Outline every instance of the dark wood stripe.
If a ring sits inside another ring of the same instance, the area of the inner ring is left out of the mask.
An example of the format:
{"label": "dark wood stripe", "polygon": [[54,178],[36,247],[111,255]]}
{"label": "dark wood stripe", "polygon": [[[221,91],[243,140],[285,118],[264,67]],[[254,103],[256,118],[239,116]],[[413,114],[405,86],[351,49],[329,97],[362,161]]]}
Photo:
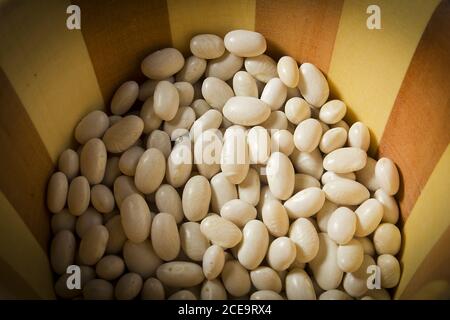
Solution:
{"label": "dark wood stripe", "polygon": [[0,281],[1,285],[0,290],[0,299],[12,300],[17,299],[39,299],[40,297],[28,283],[13,268],[0,257]]}
{"label": "dark wood stripe", "polygon": [[145,0],[110,1],[92,0],[73,0],[72,3],[81,7],[81,29],[106,105],[108,105],[111,97],[117,87],[123,82],[129,80],[144,80],[140,70],[140,64],[144,57],[155,50],[171,45],[171,35],[166,0],[151,1]]}
{"label": "dark wood stripe", "polygon": [[289,55],[295,58],[299,62],[311,62],[320,68],[323,72],[327,72],[329,68],[343,4],[343,0],[281,0],[277,1],[267,0],[257,0],[256,5],[256,31],[263,33],[268,41],[268,46],[270,54],[277,58],[285,55]]}
{"label": "dark wood stripe", "polygon": [[50,234],[49,215],[45,205],[45,192],[48,178],[54,168],[47,150],[29,116],[4,72],[0,68],[0,142],[1,150],[0,165],[2,172],[0,179],[0,188],[10,203],[14,207],[37,240],[46,252]]}
{"label": "dark wood stripe", "polygon": [[380,142],[379,155],[391,158],[398,166],[401,176],[402,183],[398,196],[403,219],[407,219],[428,179],[450,140],[450,132],[449,128],[450,116],[450,1],[445,0],[437,7],[426,28],[415,52],[398,94]]}
{"label": "dark wood stripe", "polygon": [[430,250],[412,277],[399,299],[422,299],[426,298],[431,299],[450,299],[450,252],[449,248],[450,238],[450,228],[447,229],[436,243]]}

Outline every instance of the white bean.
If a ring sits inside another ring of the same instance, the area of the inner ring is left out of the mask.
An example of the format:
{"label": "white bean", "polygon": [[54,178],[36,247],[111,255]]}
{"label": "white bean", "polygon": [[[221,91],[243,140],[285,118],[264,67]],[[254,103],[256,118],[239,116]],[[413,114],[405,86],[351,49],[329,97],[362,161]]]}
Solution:
{"label": "white bean", "polygon": [[201,289],[201,293],[200,295],[202,300],[226,300],[227,298],[227,294],[225,289],[222,283],[218,279],[214,279],[212,280],[208,280],[204,282]]}
{"label": "white bean", "polygon": [[[140,85],[139,90],[139,94],[138,99],[141,101],[145,102],[149,97],[153,96],[155,88],[159,81],[157,80],[148,79]],[[174,76],[173,78],[172,76],[161,80],[165,80],[174,83]]]}
{"label": "white bean", "polygon": [[317,179],[321,178],[323,171],[323,161],[322,156],[320,152],[317,148],[310,152],[301,152],[296,147],[290,156],[291,161],[297,173],[301,173],[310,175]]}
{"label": "white bean", "polygon": [[355,181],[347,179],[337,179],[327,183],[323,186],[323,190],[325,193],[327,199],[337,204],[342,205],[357,205],[368,199],[370,195],[368,190],[361,184]]}
{"label": "white bean", "polygon": [[93,138],[101,138],[110,125],[109,117],[102,111],[97,110],[91,112],[82,118],[76,127],[74,135],[76,140],[81,144],[85,143],[89,140]]}
{"label": "white bean", "polygon": [[393,161],[387,158],[382,158],[377,161],[375,168],[375,173],[377,181],[380,186],[380,188],[384,190],[387,194],[393,196],[398,192],[399,188],[399,180],[400,180],[398,171],[396,166]]}
{"label": "white bean", "polygon": [[324,158],[323,165],[326,170],[335,172],[336,173],[347,173],[363,169],[366,165],[367,155],[365,151],[361,149],[352,147],[348,147],[344,148],[340,148],[335,150],[330,153]]}
{"label": "white bean", "polygon": [[148,238],[150,233],[150,229],[152,222],[152,217],[150,213],[150,210],[145,200],[141,195],[137,194],[133,194],[124,199],[120,207],[122,225],[124,231],[127,238],[134,242],[138,243],[143,241]]}
{"label": "white bean", "polygon": [[141,276],[136,273],[126,273],[117,281],[115,291],[115,295],[117,300],[133,300],[141,291],[143,282]]}
{"label": "white bean", "polygon": [[319,300],[352,300],[352,297],[351,297],[346,293],[340,290],[336,289],[331,289],[333,290],[328,290],[324,292],[319,296]]}
{"label": "white bean", "polygon": [[346,113],[347,109],[345,103],[340,100],[330,100],[321,107],[320,110],[319,116],[320,120],[327,124],[334,124],[342,120]]}
{"label": "white bean", "polygon": [[345,272],[353,272],[357,270],[361,265],[364,259],[364,250],[362,245],[357,239],[353,239],[344,245],[339,245],[337,252],[337,262],[340,269]]}
{"label": "white bean", "polygon": [[343,273],[340,269],[337,263],[337,246],[335,242],[329,238],[329,236],[325,233],[319,233],[319,248],[318,252],[316,256],[309,264],[315,279],[320,287],[325,290],[336,289],[340,284],[342,280]]}
{"label": "white bean", "polygon": [[247,126],[252,126],[260,124],[267,120],[270,114],[270,107],[264,102],[256,98],[252,97],[241,97],[232,97],[227,100],[223,108],[223,113],[226,118],[235,124]]}
{"label": "white bean", "polygon": [[[154,148],[159,149],[167,160],[170,154],[172,149],[171,142],[171,138],[167,132],[160,130],[154,130],[148,137],[146,145],[147,149]],[[164,129],[168,131],[171,134],[172,138],[178,134],[178,131],[174,132],[168,129],[164,125]],[[183,134],[187,133],[187,129],[186,131],[181,131],[183,132]],[[183,130],[183,127],[178,129]],[[166,125],[169,122],[165,122]],[[176,131],[177,129],[173,130]],[[193,110],[192,113],[193,116]]]}
{"label": "white bean", "polygon": [[279,294],[273,291],[269,290],[258,290],[260,291],[256,291],[250,296],[250,300],[283,300],[283,297]]}
{"label": "white bean", "polygon": [[216,245],[212,245],[204,252],[202,264],[203,272],[207,280],[212,280],[218,277],[221,273],[223,269],[225,262],[225,257],[224,250],[220,246]]}
{"label": "white bean", "polygon": [[102,140],[94,138],[86,142],[82,149],[80,157],[80,170],[82,175],[85,176],[91,185],[95,184],[99,184],[103,180],[106,167],[107,155],[106,147]]}
{"label": "white bean", "polygon": [[270,138],[269,134],[267,130],[261,126],[255,126],[250,129],[247,134],[247,142],[248,146],[249,156],[250,163],[255,164],[265,164],[269,158],[270,154]]}
{"label": "white bean", "polygon": [[355,213],[351,210],[345,207],[340,207],[333,212],[330,217],[328,221],[327,229],[329,237],[333,240],[338,244],[347,244],[353,237],[355,233],[356,227],[356,217]]}
{"label": "white bean", "polygon": [[250,276],[253,286],[258,290],[270,290],[279,293],[282,288],[282,283],[278,273],[274,270],[268,267],[264,266],[260,266],[250,272]]}
{"label": "white bean", "polygon": [[288,129],[288,121],[286,116],[284,112],[279,110],[278,110],[271,112],[269,116],[261,125],[263,127],[273,133],[275,131]]}
{"label": "white bean", "polygon": [[111,112],[115,115],[122,115],[126,113],[132,106],[137,99],[139,94],[139,85],[134,81],[127,81],[120,86],[116,91],[113,96],[111,102]]}
{"label": "white bean", "polygon": [[280,78],[287,87],[292,88],[293,88],[297,87],[299,79],[299,71],[298,66],[296,62],[292,57],[288,56],[283,56],[283,57],[279,59],[277,66],[277,71]]}
{"label": "white bean", "polygon": [[60,212],[64,208],[68,194],[69,186],[67,178],[65,174],[61,172],[55,172],[49,180],[47,190],[47,207],[52,213],[56,213]]}
{"label": "white bean", "polygon": [[63,173],[66,175],[67,179],[71,180],[72,179],[76,176],[78,175],[79,169],[79,158],[78,153],[71,149],[67,149],[63,152],[62,152],[58,160],[58,169]]}
{"label": "white bean", "polygon": [[275,201],[271,200],[264,203],[264,205],[262,208],[262,219],[268,230],[272,235],[276,237],[280,237],[286,235],[288,231],[289,227],[289,218],[285,208],[279,201]]}
{"label": "white bean", "polygon": [[394,197],[387,194],[384,190],[380,189],[375,192],[374,197],[382,204],[383,208],[383,216],[382,221],[384,222],[388,222],[393,224],[397,223],[397,222],[399,218],[399,210],[398,205]]}
{"label": "white bean", "polygon": [[239,71],[234,75],[233,80],[233,89],[236,96],[248,96],[258,98],[258,91],[255,79],[248,72],[244,71]]}
{"label": "white bean", "polygon": [[300,75],[299,80],[298,87],[302,95],[308,103],[316,107],[320,107],[324,104],[328,97],[329,93],[329,87],[327,81],[324,76],[321,72],[317,67],[310,63],[303,63],[298,70]]}
{"label": "white bean", "polygon": [[158,115],[156,115],[154,108],[154,103],[153,96],[150,96],[144,103],[142,107],[139,115],[142,120],[144,124],[144,127],[143,132],[145,133],[149,133],[154,130],[160,127],[162,120]]}
{"label": "white bean", "polygon": [[238,185],[238,189],[239,199],[243,200],[252,205],[252,206],[256,206],[260,199],[260,182],[258,172],[253,168],[249,168],[246,178]]}
{"label": "white bean", "polygon": [[272,111],[280,109],[284,103],[286,99],[287,93],[287,88],[282,81],[278,78],[271,78],[267,83],[261,95],[261,100],[267,104],[268,104]]}
{"label": "white bean", "polygon": [[316,300],[316,295],[313,286],[313,284],[309,276],[303,269],[295,268],[289,272],[286,278],[286,295],[289,300]]}
{"label": "white bean", "polygon": [[323,134],[320,142],[319,145],[320,150],[324,153],[327,154],[337,149],[342,148],[345,144],[347,140],[347,132],[342,128],[335,128],[328,130]]}
{"label": "white bean", "polygon": [[155,148],[150,148],[144,152],[140,158],[136,167],[135,180],[135,184],[138,190],[146,194],[152,193],[157,190],[161,183],[164,178],[166,171],[166,162],[163,153],[159,150]]}
{"label": "white bean", "polygon": [[276,62],[267,55],[263,54],[255,57],[246,58],[244,62],[245,69],[249,73],[259,81],[266,83],[271,79],[277,76],[277,67]]}
{"label": "white bean", "polygon": [[317,222],[319,229],[323,232],[327,232],[328,222],[329,219],[331,215],[338,207],[336,204],[326,199],[321,209],[317,212],[316,217]]}
{"label": "white bean", "polygon": [[50,262],[53,269],[57,274],[65,274],[68,266],[73,264],[75,255],[76,243],[75,237],[71,231],[67,230],[62,230],[56,234],[52,240],[50,250]]}
{"label": "white bean", "polygon": [[88,180],[83,176],[79,176],[74,178],[70,184],[69,189],[67,195],[67,203],[69,211],[72,215],[78,216],[82,214],[86,210],[89,205],[90,199],[90,189]]}
{"label": "white bean", "polygon": [[237,245],[241,241],[242,237],[242,233],[240,229],[234,224],[230,221],[218,216],[209,216],[202,220],[200,227],[203,234],[214,244],[220,245],[225,248],[231,248]]}
{"label": "white bean", "polygon": [[318,120],[312,119],[306,119],[298,124],[295,130],[294,135],[294,143],[298,150],[305,152],[312,152],[319,145],[322,133],[322,129],[320,124]]}
{"label": "white bean", "polygon": [[383,215],[383,207],[379,201],[375,199],[368,199],[359,206],[355,211],[357,219],[356,224],[356,228],[355,235],[359,237],[363,237],[367,236],[373,232],[378,226],[382,219]]}
{"label": "white bean", "polygon": [[252,31],[246,30],[234,30],[226,33],[224,40],[225,48],[232,53],[238,56],[245,57],[252,57],[257,56],[265,52],[267,47],[265,38],[260,33]]}
{"label": "white bean", "polygon": [[274,270],[281,271],[288,269],[290,265],[294,262],[297,254],[296,247],[295,243],[288,237],[280,237],[272,241],[268,250],[267,259],[268,263]]}
{"label": "white bean", "polygon": [[142,147],[138,146],[132,146],[121,155],[119,161],[118,165],[121,172],[126,175],[130,176],[134,176],[136,171],[136,167],[138,163],[140,158],[144,152],[145,151]]}
{"label": "white bean", "polygon": [[126,241],[123,247],[123,256],[128,270],[138,274],[145,279],[149,277],[154,275],[157,268],[163,263],[154,250],[150,240],[148,239],[144,241],[139,243],[134,243],[130,241]]}
{"label": "white bean", "polygon": [[128,115],[117,122],[108,129],[103,136],[103,141],[105,145],[108,152],[115,153],[120,153],[124,151],[136,143],[143,131],[144,127],[144,123],[142,119],[134,115]]}
{"label": "white bean", "polygon": [[188,82],[192,84],[196,83],[202,76],[205,72],[207,65],[207,60],[197,57],[193,55],[187,58],[183,67],[176,75],[176,81],[184,81]]}
{"label": "white bean", "polygon": [[195,222],[184,222],[180,227],[180,237],[181,247],[183,251],[191,260],[196,261],[202,261],[203,256],[205,252],[209,246],[209,242],[204,235],[200,232],[200,224]]}
{"label": "white bean", "polygon": [[158,213],[153,219],[151,226],[151,240],[155,253],[163,260],[168,261],[173,260],[177,257],[180,250],[180,238],[176,222],[173,216],[167,213]]}
{"label": "white bean", "polygon": [[149,55],[142,61],[141,66],[141,70],[144,75],[151,79],[160,80],[167,78],[175,74],[183,68],[184,62],[184,57],[177,49],[173,48],[167,48],[160,50],[156,51]]}
{"label": "white bean", "polygon": [[190,41],[190,49],[193,54],[198,57],[204,59],[214,59],[222,56],[225,50],[224,42],[222,38],[216,35],[212,34],[200,34],[193,37]]}
{"label": "white bean", "polygon": [[231,87],[224,81],[218,78],[214,77],[208,77],[203,81],[202,88],[202,94],[207,103],[212,107],[220,111],[224,108],[225,103],[232,97],[235,95]]}
{"label": "white bean", "polygon": [[279,130],[272,134],[271,141],[271,152],[276,152],[278,151],[283,153],[287,156],[289,156],[293,151],[295,147],[294,143],[293,136],[288,130],[282,129],[284,130]]}
{"label": "white bean", "polygon": [[144,282],[143,287],[141,293],[141,299],[146,300],[163,300],[165,297],[165,291],[163,286],[161,282],[157,279],[152,277],[153,278],[149,278]]}
{"label": "white bean", "polygon": [[206,131],[209,129],[218,129],[222,121],[222,115],[220,111],[212,109],[207,111],[196,120],[192,125],[190,130],[190,134],[194,142],[204,131]]}
{"label": "white bean", "polygon": [[242,67],[244,63],[244,59],[233,54],[229,52],[226,52],[220,57],[209,61],[207,67],[205,74],[206,77],[215,77],[220,79],[224,81],[228,81],[229,79],[233,78],[234,74],[239,71]]}
{"label": "white bean", "polygon": [[377,228],[374,233],[373,238],[374,245],[376,250],[378,254],[388,254],[395,255],[399,252],[401,244],[401,234],[397,226],[390,223],[381,223]]}
{"label": "white bean", "polygon": [[289,198],[292,194],[294,189],[295,179],[295,173],[294,168],[289,158],[284,154],[280,152],[274,152],[270,157],[267,163],[266,171],[269,187],[271,191],[274,196],[281,200],[285,200]]}
{"label": "white bean", "polygon": [[183,211],[186,218],[190,221],[200,221],[207,215],[211,198],[211,188],[208,180],[202,176],[198,175],[189,179],[186,184],[184,188],[182,197]]}
{"label": "white bean", "polygon": [[219,213],[224,204],[230,200],[239,198],[238,197],[236,186],[229,181],[224,173],[220,172],[213,177],[210,182],[211,186],[211,207],[213,211]]}
{"label": "white bean", "polygon": [[240,228],[244,227],[249,221],[256,218],[257,212],[255,208],[251,205],[244,201],[240,199],[234,199],[229,201],[224,204],[220,211],[220,215],[224,218],[232,222]]}
{"label": "white bean", "polygon": [[387,254],[383,254],[377,257],[377,264],[380,268],[381,278],[381,284],[383,288],[393,288],[399,283],[401,270],[399,262],[393,255]]}
{"label": "white bean", "polygon": [[250,220],[244,227],[242,231],[242,240],[238,249],[238,253],[237,254],[239,262],[247,269],[252,270],[259,266],[264,258],[266,254],[268,248],[269,242],[269,235],[264,223],[258,220]]}
{"label": "white bean", "polygon": [[296,261],[301,263],[305,263],[309,262],[315,258],[318,253],[319,249],[319,239],[318,234],[314,226],[308,219],[304,218],[299,218],[291,224],[289,232],[289,237],[294,243],[296,247]]}
{"label": "white bean", "polygon": [[355,172],[356,178],[357,181],[364,185],[367,189],[371,191],[375,191],[379,189],[380,187],[375,174],[375,168],[377,161],[370,157],[367,157],[367,159],[365,167]]}
{"label": "white bean", "polygon": [[163,120],[168,121],[172,120],[175,116],[177,112],[180,105],[180,97],[177,89],[174,84],[167,81],[160,81],[155,88],[155,92],[153,98],[153,108],[155,113],[159,118]]}
{"label": "white bean", "polygon": [[232,296],[239,297],[246,295],[250,291],[251,287],[251,282],[250,277],[248,272],[237,260],[232,260],[225,263],[221,277],[224,285],[226,289]]}
{"label": "white bean", "polygon": [[323,185],[327,184],[329,182],[333,181],[337,179],[342,179],[355,180],[355,175],[353,172],[345,173],[336,173],[332,171],[326,171],[322,176],[321,181]]}
{"label": "white bean", "polygon": [[185,184],[189,177],[192,171],[193,156],[192,154],[191,139],[187,136],[182,136],[177,139],[176,143],[171,152],[167,160],[166,170],[165,175],[167,182],[176,188],[180,187]]}
{"label": "white bean", "polygon": [[164,285],[179,288],[186,288],[198,285],[203,281],[204,277],[201,267],[195,263],[190,262],[176,261],[165,263],[159,266],[156,272],[157,277]]}
{"label": "white bean", "polygon": [[343,281],[343,286],[345,290],[350,296],[355,297],[362,297],[368,291],[367,282],[367,278],[371,275],[367,271],[368,267],[372,265],[376,265],[372,257],[368,256],[369,255],[364,255],[364,259],[361,265],[355,272],[347,273],[346,274]]}
{"label": "white bean", "polygon": [[355,122],[350,128],[348,131],[348,142],[349,146],[359,148],[365,151],[367,151],[369,147],[370,143],[370,134],[368,128],[361,122]]}
{"label": "white bean", "polygon": [[301,122],[311,117],[311,106],[303,99],[299,97],[292,97],[286,102],[285,107],[285,114],[289,121],[295,125],[297,125]]}
{"label": "white bean", "polygon": [[290,218],[293,219],[301,217],[311,217],[321,209],[324,203],[325,199],[325,193],[319,188],[315,187],[311,187],[303,190],[299,192],[294,195],[283,204]]}
{"label": "white bean", "polygon": [[221,169],[229,181],[234,184],[238,184],[242,182],[247,175],[249,168],[249,157],[247,140],[245,129],[239,126],[230,126],[225,132],[224,141],[221,152]]}

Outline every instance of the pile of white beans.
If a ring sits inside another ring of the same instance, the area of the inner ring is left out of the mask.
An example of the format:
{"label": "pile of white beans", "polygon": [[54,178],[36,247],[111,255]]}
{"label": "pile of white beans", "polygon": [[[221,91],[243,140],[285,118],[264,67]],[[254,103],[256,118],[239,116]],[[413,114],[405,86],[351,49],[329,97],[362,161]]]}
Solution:
{"label": "pile of white beans", "polygon": [[[369,129],[359,121],[350,126],[343,120],[347,107],[342,100],[328,100],[329,88],[325,76],[311,63],[298,64],[292,57],[284,56],[277,62],[265,54],[267,41],[260,33],[243,30],[228,32],[224,39],[212,34],[197,35],[190,40],[191,57],[185,58],[176,48],[166,48],[152,53],[142,61],[141,70],[148,80],[140,85],[134,81],[127,81],[117,89],[110,103],[111,116],[100,110],[87,114],[77,125],[74,135],[80,145],[78,150],[67,149],[60,155],[57,172],[48,181],[47,206],[52,213],[51,226],[54,235],[50,251],[51,266],[58,277],[54,290],[60,298],[109,299],[354,299],[390,299],[387,289],[398,285],[401,271],[396,255],[401,247],[401,234],[396,225],[400,211],[394,197],[399,188],[399,175],[395,164],[387,157],[376,160],[367,156],[370,140]],[[67,267],[75,264],[81,267],[81,289],[69,289]],[[373,265],[379,267],[381,289],[367,289],[368,268]]]}

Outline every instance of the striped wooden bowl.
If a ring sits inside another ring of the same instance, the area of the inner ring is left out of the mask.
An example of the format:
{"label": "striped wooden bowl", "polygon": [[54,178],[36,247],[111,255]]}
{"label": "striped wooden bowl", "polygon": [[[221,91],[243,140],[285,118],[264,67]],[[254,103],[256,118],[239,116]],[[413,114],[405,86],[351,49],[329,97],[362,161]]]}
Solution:
{"label": "striped wooden bowl", "polygon": [[[12,0],[0,2],[0,166],[1,170],[0,219],[0,297],[53,298],[53,281],[47,257],[49,242],[49,214],[44,205],[46,183],[61,151],[73,144],[73,129],[81,117],[90,111],[107,105],[116,87],[127,79],[143,80],[139,68],[140,62],[150,51],[172,45],[187,54],[190,37],[198,33],[215,33],[222,36],[231,29],[242,28],[259,31],[267,37],[270,54],[276,57],[286,54],[295,57],[298,62],[313,62],[326,74],[332,89],[332,95],[344,100],[349,107],[348,121],[362,120],[372,131],[372,156],[388,156],[399,166],[402,184],[398,197],[401,207],[403,230],[403,246],[401,254],[402,278],[395,294],[397,298],[433,298],[450,296],[450,196],[450,151],[448,147],[450,133],[450,1],[350,0],[277,0],[243,0],[211,1],[207,0],[109,1],[77,0],[71,2],[81,7],[81,30],[67,30],[66,25],[68,0],[24,1]],[[381,9],[381,30],[370,30],[366,27],[367,7],[376,3]]]}

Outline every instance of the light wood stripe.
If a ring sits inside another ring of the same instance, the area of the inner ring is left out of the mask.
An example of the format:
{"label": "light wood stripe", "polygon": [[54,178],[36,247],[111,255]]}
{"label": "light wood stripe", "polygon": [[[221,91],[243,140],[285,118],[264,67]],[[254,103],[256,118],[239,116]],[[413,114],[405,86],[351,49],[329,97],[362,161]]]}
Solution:
{"label": "light wood stripe", "polygon": [[328,71],[340,18],[343,0],[301,0],[297,1],[287,0],[278,1],[262,0],[258,0],[256,6],[256,30],[264,35],[268,42],[268,50],[273,57],[278,58],[284,55],[289,55],[295,58],[299,62],[310,62],[316,65],[324,72]]}
{"label": "light wood stripe", "polygon": [[114,91],[124,82],[128,80],[143,80],[144,78],[140,70],[140,65],[145,56],[157,49],[170,46],[171,42],[169,21],[168,17],[166,1],[162,0],[151,1],[141,0],[113,1],[85,0],[76,0],[72,3],[80,6],[82,14],[82,32],[98,81],[100,88],[107,106]]}
{"label": "light wood stripe", "polygon": [[236,29],[243,29],[254,30],[255,26],[255,0],[237,0],[221,1],[199,0],[167,0],[172,38],[172,44],[186,55],[190,55],[189,46],[189,40],[195,35],[201,33],[211,33],[223,36],[229,31]]}
{"label": "light wood stripe", "polygon": [[92,66],[80,31],[67,30],[66,25],[66,8],[70,5],[70,1],[7,1],[0,11],[0,42],[2,46],[0,53],[0,64],[12,85],[48,151],[52,160],[56,160],[62,150],[71,144],[73,134],[72,130],[81,117],[89,111],[103,106],[102,98]]}
{"label": "light wood stripe", "polygon": [[434,299],[450,300],[450,268],[448,267],[450,263],[450,251],[448,246],[450,242],[450,228],[447,228],[447,230],[432,248],[421,264],[408,284],[400,298],[405,299],[425,300]]}
{"label": "light wood stripe", "polygon": [[0,117],[0,144],[2,152],[0,159],[0,166],[2,170],[0,181],[0,188],[7,198],[17,211],[43,249],[47,249],[49,238],[49,215],[45,205],[45,192],[48,177],[52,169],[52,162],[45,146],[14,90],[2,70],[0,69]]}
{"label": "light wood stripe", "polygon": [[3,287],[3,294],[0,298],[17,298],[21,299],[30,298],[39,298],[50,299],[54,298],[52,275],[46,253],[36,240],[17,212],[7,199],[4,194],[0,191],[0,282]]}
{"label": "light wood stripe", "polygon": [[450,1],[443,1],[434,14],[427,27],[417,48],[399,92],[382,137],[380,145],[380,155],[389,157],[395,161],[400,170],[402,178],[402,187],[398,195],[403,218],[407,218],[436,164],[450,141],[450,132],[449,128],[450,116],[450,33]]}
{"label": "light wood stripe", "polygon": [[[395,1],[387,0],[374,1],[370,0],[345,0],[343,7],[329,72],[328,77],[333,93],[338,97],[344,100],[350,109],[347,118],[350,122],[357,120],[364,122],[371,130],[372,138],[371,148],[372,154],[377,148],[377,142],[381,137],[401,84],[416,47],[427,24],[439,0],[421,1],[399,0]],[[366,26],[366,20],[369,16],[366,12],[367,7],[375,3],[381,7],[381,30],[369,30]]]}
{"label": "light wood stripe", "polygon": [[[403,251],[401,257],[403,271],[401,280],[395,296],[402,298],[412,298],[417,290],[428,282],[435,280],[443,279],[450,283],[448,261],[450,252],[448,238],[449,240],[450,217],[449,213],[450,203],[450,199],[448,193],[450,189],[450,146],[445,151],[427,182],[403,228]],[[447,239],[447,241],[439,241],[443,239]]]}

